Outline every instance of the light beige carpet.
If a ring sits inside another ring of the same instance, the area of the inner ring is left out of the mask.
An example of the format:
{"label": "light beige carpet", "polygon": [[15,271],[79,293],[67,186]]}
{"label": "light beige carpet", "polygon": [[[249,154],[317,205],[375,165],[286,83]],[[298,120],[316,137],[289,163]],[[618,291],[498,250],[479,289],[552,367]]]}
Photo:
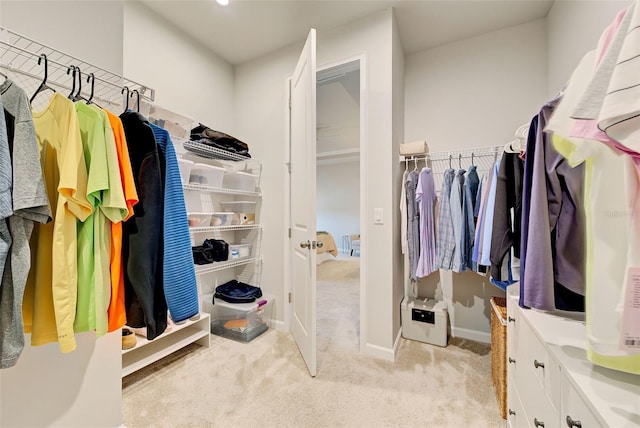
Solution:
{"label": "light beige carpet", "polygon": [[335,260],[330,259],[317,266],[317,281],[342,281],[359,280],[360,263],[357,261]]}
{"label": "light beige carpet", "polygon": [[446,349],[402,339],[395,363],[369,358],[353,352],[339,349],[326,349],[325,339],[319,338],[320,357],[317,378],[311,378],[290,334],[271,330],[248,345],[213,336],[213,347],[207,349],[192,345],[155,364],[133,374],[123,380],[123,423],[127,428],[146,427],[478,427],[500,427],[505,425],[500,418],[490,379],[490,357],[486,346],[454,339]]}
{"label": "light beige carpet", "polygon": [[[311,378],[290,334],[272,330],[246,345],[212,335],[212,348],[206,349],[193,345],[123,379],[123,423],[127,428],[148,427],[467,427],[500,427],[505,425],[500,417],[491,382],[489,346],[453,339],[447,349],[402,339],[395,363],[365,357],[358,353],[359,333],[359,262],[349,265],[324,262],[318,269],[319,276],[335,280],[318,280],[318,373],[316,378]],[[355,273],[357,279],[339,280]]]}

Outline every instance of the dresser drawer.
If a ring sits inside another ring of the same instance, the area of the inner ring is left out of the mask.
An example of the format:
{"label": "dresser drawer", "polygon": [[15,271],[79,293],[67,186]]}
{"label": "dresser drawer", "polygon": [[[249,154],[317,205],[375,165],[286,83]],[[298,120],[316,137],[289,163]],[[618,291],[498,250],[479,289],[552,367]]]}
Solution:
{"label": "dresser drawer", "polygon": [[526,414],[515,385],[514,380],[509,378],[507,394],[507,428],[524,428],[528,427]]}
{"label": "dresser drawer", "polygon": [[[544,395],[553,403],[558,403],[560,396],[560,369],[559,365],[550,355],[549,351],[534,333],[530,326],[527,322],[520,322],[518,326],[518,339],[519,343],[515,360],[516,372],[516,380],[519,385],[526,385],[527,388],[533,388],[534,384],[538,386]],[[526,408],[526,404],[523,399],[523,403]],[[554,404],[554,410],[558,406]]]}
{"label": "dresser drawer", "polygon": [[589,428],[603,426],[596,417],[573,386],[565,376],[561,376],[561,386],[560,427],[573,428]]}

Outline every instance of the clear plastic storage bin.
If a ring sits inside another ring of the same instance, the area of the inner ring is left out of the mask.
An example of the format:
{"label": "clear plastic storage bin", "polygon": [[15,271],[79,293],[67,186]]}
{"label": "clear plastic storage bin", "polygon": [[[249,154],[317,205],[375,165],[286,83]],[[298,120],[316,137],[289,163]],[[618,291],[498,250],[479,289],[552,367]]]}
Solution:
{"label": "clear plastic storage bin", "polygon": [[256,189],[258,176],[250,173],[240,171],[238,172],[226,172],[224,175],[223,184],[223,188],[230,189],[250,192],[254,192]]}
{"label": "clear plastic storage bin", "polygon": [[229,246],[229,260],[247,258],[245,257],[250,257],[252,244],[233,244]]}
{"label": "clear plastic storage bin", "polygon": [[189,183],[191,170],[193,168],[194,162],[186,159],[178,159],[178,162],[181,178],[182,183],[185,184]]}
{"label": "clear plastic storage bin", "polygon": [[222,207],[223,211],[227,212],[242,213],[246,213],[255,214],[256,208],[256,201],[232,201],[230,202],[222,202],[220,203]]}
{"label": "clear plastic storage bin", "polygon": [[212,187],[219,188],[221,187],[225,169],[221,167],[212,166],[207,164],[195,163],[192,167],[189,180],[190,184],[197,184]]}
{"label": "clear plastic storage bin", "polygon": [[194,212],[187,214],[189,227],[205,227],[210,226],[211,217],[211,213],[202,213]]}
{"label": "clear plastic storage bin", "polygon": [[234,213],[228,212],[215,212],[211,214],[211,219],[210,226],[227,226],[232,224],[235,217]]}
{"label": "clear plastic storage bin", "polygon": [[268,295],[258,298],[255,302],[242,304],[234,304],[226,302],[220,299],[215,299],[215,304],[212,304],[213,299],[213,295],[203,295],[203,309],[211,314],[211,333],[234,340],[242,342],[249,342],[268,330],[272,323],[273,297]]}

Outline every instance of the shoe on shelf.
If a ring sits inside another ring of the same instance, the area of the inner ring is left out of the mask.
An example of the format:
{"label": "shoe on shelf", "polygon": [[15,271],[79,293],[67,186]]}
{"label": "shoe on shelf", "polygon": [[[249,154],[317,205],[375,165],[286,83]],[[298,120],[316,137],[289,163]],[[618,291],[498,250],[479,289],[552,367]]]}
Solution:
{"label": "shoe on shelf", "polygon": [[135,335],[131,330],[127,328],[123,328],[122,331],[122,350],[125,350],[130,349],[136,346],[137,341]]}

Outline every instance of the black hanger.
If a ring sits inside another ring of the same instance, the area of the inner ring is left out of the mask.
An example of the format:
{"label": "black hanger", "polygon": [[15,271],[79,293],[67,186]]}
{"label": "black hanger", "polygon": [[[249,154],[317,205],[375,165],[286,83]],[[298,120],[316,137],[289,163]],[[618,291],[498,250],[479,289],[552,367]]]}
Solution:
{"label": "black hanger", "polygon": [[75,93],[76,83],[76,77],[77,73],[76,70],[76,66],[72,65],[67,68],[67,75],[68,75],[72,72],[73,81],[72,82],[72,88],[70,93],[68,96],[69,99],[73,99],[74,93]]}
{"label": "black hanger", "polygon": [[124,112],[126,112],[129,108],[129,100],[130,92],[128,86],[124,86],[122,89],[121,94],[124,94],[126,90],[125,101],[126,99],[126,104]]}
{"label": "black hanger", "polygon": [[76,93],[73,98],[73,102],[80,101],[87,101],[87,99],[83,97],[81,93],[82,89],[82,76],[80,67],[76,66],[76,68],[78,79],[78,89]]}
{"label": "black hanger", "polygon": [[452,156],[450,153],[449,158],[449,169],[452,169]]}
{"label": "black hanger", "polygon": [[87,78],[87,83],[91,83],[91,88],[90,95],[86,102],[88,103],[86,104],[91,104],[94,96],[95,82],[95,77],[94,73],[90,73]]}
{"label": "black hanger", "polygon": [[131,97],[133,97],[134,92],[135,93],[137,102],[136,105],[136,110],[139,114],[140,108],[140,95],[138,90],[136,89],[135,89],[131,91],[130,96]]}
{"label": "black hanger", "polygon": [[474,165],[474,154],[472,151],[471,156],[471,165]]}
{"label": "black hanger", "polygon": [[44,75],[43,79],[41,83],[31,98],[29,103],[32,103],[35,98],[39,93],[44,91],[48,89],[56,93],[55,89],[54,89],[47,85],[48,73],[48,60],[46,54],[41,54],[38,60],[38,65],[41,65],[43,58],[44,60]]}
{"label": "black hanger", "polygon": [[459,169],[463,169],[462,168],[461,164],[462,154],[459,154]]}
{"label": "black hanger", "polygon": [[5,79],[9,79],[9,77],[5,74],[2,72],[0,72],[0,76],[4,77]]}

